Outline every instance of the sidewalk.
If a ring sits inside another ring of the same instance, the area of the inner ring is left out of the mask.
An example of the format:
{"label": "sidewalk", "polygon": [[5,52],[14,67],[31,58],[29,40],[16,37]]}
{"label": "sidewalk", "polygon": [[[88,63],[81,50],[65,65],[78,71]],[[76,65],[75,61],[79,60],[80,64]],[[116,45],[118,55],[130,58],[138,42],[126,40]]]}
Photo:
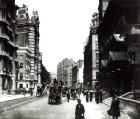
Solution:
{"label": "sidewalk", "polygon": [[20,95],[1,95],[0,98],[0,113],[5,112],[9,110],[13,109],[17,107],[25,104],[37,99],[38,98],[34,98],[37,96],[30,96],[30,94],[26,94],[25,96],[22,94],[18,94]]}
{"label": "sidewalk", "polygon": [[31,94],[26,94],[25,96],[22,94],[18,94],[20,95],[1,95],[0,98],[0,103],[3,102],[4,102],[8,101],[22,98],[27,97],[31,96],[29,95]]}
{"label": "sidewalk", "polygon": [[96,104],[95,99],[94,97],[93,100],[90,102],[91,101],[87,102],[86,101],[86,97],[82,95],[81,94],[80,98],[82,102],[82,103],[85,107],[85,119],[109,119],[109,116],[107,115],[107,111],[109,108],[110,107],[104,104],[105,103],[100,103]]}

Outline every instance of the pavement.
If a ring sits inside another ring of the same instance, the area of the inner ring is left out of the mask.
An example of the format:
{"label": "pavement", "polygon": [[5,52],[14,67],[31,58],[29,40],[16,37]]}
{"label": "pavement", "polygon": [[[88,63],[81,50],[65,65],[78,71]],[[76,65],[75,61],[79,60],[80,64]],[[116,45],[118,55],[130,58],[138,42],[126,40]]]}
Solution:
{"label": "pavement", "polygon": [[1,95],[0,98],[0,103],[3,102],[17,99],[28,97],[30,96],[30,94],[26,94],[25,97],[23,94],[20,94],[16,95]]}
{"label": "pavement", "polygon": [[[36,96],[31,96],[28,94],[24,95],[26,96],[22,95],[4,95],[0,96],[0,112],[6,112],[6,111],[17,107],[21,107],[20,106],[33,101],[33,99],[38,99],[34,97]],[[87,119],[91,119],[90,118],[92,114],[94,115],[91,117],[96,117],[96,118],[100,116],[100,119],[107,119],[105,118],[103,117],[107,117],[107,110],[110,108],[112,100],[112,97],[106,98],[107,99],[103,100],[103,103],[96,104],[92,103],[94,102],[94,98],[93,97],[93,102],[91,103],[92,102],[87,103],[84,96],[82,95],[81,97],[83,105],[84,104],[87,111],[85,112],[87,112],[86,115]],[[120,115],[119,119],[131,119],[130,117],[122,112],[121,113],[121,117]],[[94,108],[95,108],[96,113],[93,113],[92,112]],[[98,110],[97,112],[96,110],[97,108]],[[106,107],[104,106],[105,104],[106,106]]]}
{"label": "pavement", "polygon": [[[43,97],[45,98],[40,98],[39,100],[33,101],[24,105],[18,107],[11,110],[5,112],[0,115],[0,119],[75,119],[75,107],[77,103],[77,100],[75,100],[71,99],[68,103],[66,97],[62,97],[62,104],[54,105],[52,105],[48,104],[48,97]],[[110,117],[107,115],[107,111],[109,108],[108,106],[102,103],[96,104],[95,100],[93,97],[93,101],[87,103],[86,100],[85,96],[81,95],[82,104],[84,105],[85,109],[85,119],[107,119]]]}
{"label": "pavement", "polygon": [[1,95],[0,98],[0,113],[4,112],[8,110],[10,110],[19,106],[24,105],[24,104],[29,103],[29,102],[34,100],[36,96],[30,96],[30,94],[26,94],[25,96],[22,94],[18,94],[20,95]]}

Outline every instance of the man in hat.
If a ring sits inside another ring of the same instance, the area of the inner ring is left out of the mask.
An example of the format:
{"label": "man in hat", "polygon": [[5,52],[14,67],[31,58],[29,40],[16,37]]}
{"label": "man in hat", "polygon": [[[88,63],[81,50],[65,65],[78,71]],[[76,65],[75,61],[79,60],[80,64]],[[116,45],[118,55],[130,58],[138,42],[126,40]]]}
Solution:
{"label": "man in hat", "polygon": [[82,104],[80,99],[77,100],[78,104],[76,105],[75,114],[75,119],[84,119],[84,115],[85,111],[84,105]]}

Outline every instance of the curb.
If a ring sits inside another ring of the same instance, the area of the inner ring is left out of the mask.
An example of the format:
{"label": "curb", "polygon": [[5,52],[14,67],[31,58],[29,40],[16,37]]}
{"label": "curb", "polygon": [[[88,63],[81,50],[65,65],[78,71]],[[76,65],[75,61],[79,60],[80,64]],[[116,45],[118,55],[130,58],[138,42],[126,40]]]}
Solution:
{"label": "curb", "polygon": [[7,100],[0,102],[1,103],[10,101],[17,100],[23,98],[27,98],[32,96],[26,96],[28,97],[25,96],[23,97],[13,99]]}
{"label": "curb", "polygon": [[[8,107],[3,107],[5,108],[0,109],[0,113],[2,113],[10,110],[16,108],[20,106],[28,103],[34,101],[47,97],[45,96],[40,98],[36,98],[36,96],[34,96],[28,100],[15,104]],[[22,98],[17,98],[19,99],[14,99],[17,100]],[[11,100],[10,99],[10,101],[11,101]]]}

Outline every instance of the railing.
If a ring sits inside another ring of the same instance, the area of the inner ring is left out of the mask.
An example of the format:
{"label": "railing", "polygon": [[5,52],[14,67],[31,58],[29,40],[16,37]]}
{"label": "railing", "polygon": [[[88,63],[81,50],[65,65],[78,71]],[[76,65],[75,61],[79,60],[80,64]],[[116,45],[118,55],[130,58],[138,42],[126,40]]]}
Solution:
{"label": "railing", "polygon": [[131,119],[138,119],[140,116],[140,99],[139,101],[140,97],[140,93],[129,92],[119,97],[120,101],[120,107],[124,114],[128,115]]}

